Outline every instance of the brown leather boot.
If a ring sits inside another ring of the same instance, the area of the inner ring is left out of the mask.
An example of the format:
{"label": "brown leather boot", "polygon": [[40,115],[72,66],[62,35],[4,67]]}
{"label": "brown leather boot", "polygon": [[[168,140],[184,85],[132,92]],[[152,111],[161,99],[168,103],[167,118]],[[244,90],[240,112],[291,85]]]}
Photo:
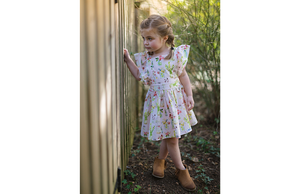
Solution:
{"label": "brown leather boot", "polygon": [[181,170],[176,168],[175,175],[179,180],[181,185],[185,190],[190,191],[195,191],[196,189],[196,187],[193,181],[190,176],[186,165],[184,163],[185,168],[186,168],[185,170]]}
{"label": "brown leather boot", "polygon": [[154,161],[153,167],[153,171],[152,175],[157,178],[164,178],[164,171],[166,168],[166,161],[163,159],[158,159],[158,157],[156,157]]}

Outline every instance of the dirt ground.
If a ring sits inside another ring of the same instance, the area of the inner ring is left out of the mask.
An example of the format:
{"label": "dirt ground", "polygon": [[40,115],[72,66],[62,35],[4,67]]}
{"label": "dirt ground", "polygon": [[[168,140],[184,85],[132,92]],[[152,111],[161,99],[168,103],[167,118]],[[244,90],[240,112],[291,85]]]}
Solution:
{"label": "dirt ground", "polygon": [[124,173],[124,178],[122,182],[122,193],[166,193],[170,194],[175,193],[185,193],[216,194],[220,193],[220,135],[219,130],[211,126],[203,126],[198,124],[192,127],[193,131],[186,135],[181,137],[179,144],[183,163],[187,165],[191,176],[196,186],[196,191],[190,192],[185,191],[180,185],[175,176],[175,167],[169,155],[166,160],[167,162],[167,168],[165,171],[165,177],[162,179],[156,178],[152,176],[152,166],[155,158],[158,154],[159,150],[160,141],[156,142],[150,141],[140,136],[139,132],[136,133],[127,168]]}

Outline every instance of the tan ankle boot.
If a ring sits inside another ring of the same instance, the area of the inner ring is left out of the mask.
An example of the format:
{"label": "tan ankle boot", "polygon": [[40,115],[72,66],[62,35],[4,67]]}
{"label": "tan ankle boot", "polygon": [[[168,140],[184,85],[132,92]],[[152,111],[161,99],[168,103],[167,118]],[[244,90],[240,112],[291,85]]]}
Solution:
{"label": "tan ankle boot", "polygon": [[184,189],[188,191],[192,191],[196,190],[196,187],[193,181],[190,176],[186,165],[184,163],[185,168],[186,168],[185,170],[181,170],[176,168],[175,175],[179,180],[181,185]]}
{"label": "tan ankle boot", "polygon": [[157,178],[164,178],[164,171],[166,168],[166,161],[163,159],[158,159],[158,157],[156,157],[153,165],[153,171],[152,175]]}

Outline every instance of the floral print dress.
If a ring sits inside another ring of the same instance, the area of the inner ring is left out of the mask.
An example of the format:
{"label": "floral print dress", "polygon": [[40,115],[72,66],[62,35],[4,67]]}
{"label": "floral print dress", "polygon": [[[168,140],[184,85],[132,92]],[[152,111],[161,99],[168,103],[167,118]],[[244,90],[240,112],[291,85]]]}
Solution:
{"label": "floral print dress", "polygon": [[174,137],[179,138],[183,135],[192,131],[191,126],[197,125],[197,120],[193,111],[194,110],[187,111],[187,104],[186,106],[187,96],[178,77],[183,71],[187,63],[190,46],[188,45],[182,45],[174,49],[174,57],[169,60],[163,59],[168,55],[163,55],[156,57],[152,57],[145,52],[137,53],[134,55],[140,74],[139,76],[144,84],[150,86],[145,98],[142,123],[141,135],[148,138],[150,140],[156,141]]}

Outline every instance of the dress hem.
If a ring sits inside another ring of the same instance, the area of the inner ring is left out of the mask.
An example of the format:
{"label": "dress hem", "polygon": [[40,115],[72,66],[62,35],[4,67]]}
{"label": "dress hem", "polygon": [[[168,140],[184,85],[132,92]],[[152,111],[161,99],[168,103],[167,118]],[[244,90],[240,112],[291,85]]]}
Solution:
{"label": "dress hem", "polygon": [[150,141],[159,141],[165,139],[173,138],[181,138],[182,135],[185,135],[191,132],[192,132],[192,128],[189,128],[188,131],[181,134],[180,135],[179,137],[178,136],[174,137],[166,137],[159,139],[149,139],[149,137],[144,135],[141,135],[141,136],[146,138]]}
{"label": "dress hem", "polygon": [[191,124],[191,126],[194,126],[198,124],[200,122],[196,121],[198,122]]}

